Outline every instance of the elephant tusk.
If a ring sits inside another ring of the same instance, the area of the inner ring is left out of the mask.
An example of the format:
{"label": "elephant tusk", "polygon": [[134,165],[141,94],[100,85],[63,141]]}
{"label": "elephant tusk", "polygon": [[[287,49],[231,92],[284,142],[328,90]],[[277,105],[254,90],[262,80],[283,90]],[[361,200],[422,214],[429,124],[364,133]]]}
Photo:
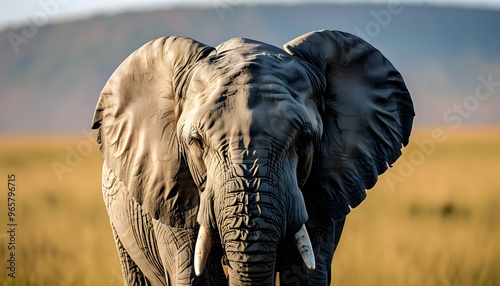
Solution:
{"label": "elephant tusk", "polygon": [[301,228],[294,236],[297,248],[299,251],[306,266],[309,270],[314,270],[316,265],[315,264],[315,258],[313,248],[308,234],[305,226],[304,224]]}
{"label": "elephant tusk", "polygon": [[200,276],[204,269],[213,241],[213,240],[204,226],[200,225],[198,236],[195,247],[194,268],[196,276]]}

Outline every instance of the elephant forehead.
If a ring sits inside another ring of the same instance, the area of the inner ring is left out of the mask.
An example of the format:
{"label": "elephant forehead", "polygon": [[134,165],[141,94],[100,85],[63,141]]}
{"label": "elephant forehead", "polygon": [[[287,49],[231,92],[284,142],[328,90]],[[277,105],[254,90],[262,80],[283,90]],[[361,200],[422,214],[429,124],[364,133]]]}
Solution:
{"label": "elephant forehead", "polygon": [[247,84],[256,90],[281,92],[283,90],[280,87],[290,90],[291,88],[299,90],[309,89],[310,85],[309,80],[303,66],[288,57],[283,58],[279,55],[263,53],[255,55],[255,57],[235,64],[229,70],[225,77],[232,83],[239,84]]}
{"label": "elephant forehead", "polygon": [[[250,101],[254,100],[256,95],[276,96],[282,100],[284,95],[291,95],[293,99],[303,101],[308,98],[312,97],[313,89],[305,67],[296,60],[288,56],[283,56],[279,54],[270,54],[266,52],[254,54],[236,53],[230,55],[226,55],[221,58],[209,59],[206,64],[200,65],[194,73],[189,88],[189,93],[202,94],[216,101],[223,101],[228,96],[237,94],[241,96],[248,96]],[[248,107],[252,108],[252,102],[250,102]]]}
{"label": "elephant forehead", "polygon": [[248,149],[252,142],[259,142],[265,145],[271,142],[277,147],[282,144],[287,144],[290,137],[294,135],[296,131],[305,125],[309,125],[311,120],[305,107],[294,99],[289,93],[283,92],[268,93],[260,89],[253,90],[248,86],[240,86],[240,89],[231,96],[222,96],[225,98],[219,101],[213,106],[207,102],[195,117],[199,116],[199,123],[200,129],[206,132],[212,146],[220,146],[221,143],[226,143],[232,146],[238,146],[239,148]]}
{"label": "elephant forehead", "polygon": [[197,68],[193,75],[189,89],[192,94],[188,97],[195,98],[193,123],[207,133],[207,137],[218,142],[222,139],[233,141],[243,141],[243,145],[247,145],[251,137],[263,135],[284,138],[290,136],[293,130],[307,123],[310,119],[305,108],[312,97],[313,91],[304,66],[288,55],[256,50],[250,53],[248,49],[243,49],[225,52],[211,57]]}
{"label": "elephant forehead", "polygon": [[[201,63],[199,71],[195,77],[204,82],[212,84],[213,80],[222,80],[237,81],[249,83],[256,81],[260,81],[259,76],[263,73],[283,79],[290,83],[294,83],[304,77],[303,66],[299,63],[297,58],[291,56],[282,50],[274,46],[249,39],[236,38],[225,42],[218,46],[214,52],[210,55]],[[240,76],[243,74],[248,76]]]}

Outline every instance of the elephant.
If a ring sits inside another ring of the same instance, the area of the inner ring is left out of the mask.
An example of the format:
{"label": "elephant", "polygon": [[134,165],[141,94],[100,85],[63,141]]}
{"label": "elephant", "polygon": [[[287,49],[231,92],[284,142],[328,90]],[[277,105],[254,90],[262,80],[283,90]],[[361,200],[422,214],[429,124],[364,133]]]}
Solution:
{"label": "elephant", "polygon": [[284,49],[246,38],[233,38],[213,48],[188,37],[172,36],[151,40],[127,57],[109,78],[100,95],[92,121],[103,162],[102,173],[102,191],[120,261],[124,282],[128,285],[274,285],[278,279],[281,285],[330,285],[333,254],[339,241],[347,214],[365,199],[367,190],[373,187],[379,178],[402,154],[402,149],[408,144],[415,113],[411,97],[402,76],[379,50],[355,35],[336,30],[318,30],[302,35],[284,45]]}

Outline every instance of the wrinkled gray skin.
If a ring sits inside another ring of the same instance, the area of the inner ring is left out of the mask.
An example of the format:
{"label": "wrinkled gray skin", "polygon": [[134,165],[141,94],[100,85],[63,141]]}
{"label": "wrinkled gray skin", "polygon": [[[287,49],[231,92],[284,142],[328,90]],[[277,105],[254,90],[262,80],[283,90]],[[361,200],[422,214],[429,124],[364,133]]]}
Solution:
{"label": "wrinkled gray skin", "polygon": [[[319,31],[306,34],[286,44],[284,50],[249,39],[233,39],[213,48],[185,37],[168,37],[151,41],[132,54],[118,67],[102,91],[93,120],[93,129],[99,129],[98,140],[103,158],[103,192],[121,262],[125,283],[131,285],[273,285],[279,271],[280,285],[329,285],[332,258],[348,212],[365,198],[366,192],[400,155],[402,146],[408,143],[414,114],[412,101],[401,76],[380,52],[356,36],[336,31]],[[299,251],[295,245],[294,235],[302,226],[306,226],[314,252],[313,264],[305,265],[300,253],[311,256],[306,245]],[[201,251],[195,248],[199,226]],[[227,265],[228,277],[223,273],[223,265]],[[205,240],[212,249],[202,248]]]}

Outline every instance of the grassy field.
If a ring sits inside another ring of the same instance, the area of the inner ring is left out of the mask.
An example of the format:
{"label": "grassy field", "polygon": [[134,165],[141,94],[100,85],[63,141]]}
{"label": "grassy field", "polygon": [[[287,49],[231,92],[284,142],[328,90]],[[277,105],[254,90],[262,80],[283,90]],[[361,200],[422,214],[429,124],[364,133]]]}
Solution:
{"label": "grassy field", "polygon": [[[332,268],[334,285],[438,285],[447,286],[500,285],[500,128],[475,130],[445,131],[438,141],[432,138],[432,130],[420,130],[414,133],[410,146],[404,150],[404,156],[380,180],[375,189],[369,192],[368,199],[350,213]],[[101,157],[94,144],[84,135],[70,138],[6,137],[0,139],[0,285],[122,285],[121,272],[100,190]],[[15,174],[16,223],[15,232],[16,278],[10,278],[8,244],[10,240],[7,206],[7,175]]]}

